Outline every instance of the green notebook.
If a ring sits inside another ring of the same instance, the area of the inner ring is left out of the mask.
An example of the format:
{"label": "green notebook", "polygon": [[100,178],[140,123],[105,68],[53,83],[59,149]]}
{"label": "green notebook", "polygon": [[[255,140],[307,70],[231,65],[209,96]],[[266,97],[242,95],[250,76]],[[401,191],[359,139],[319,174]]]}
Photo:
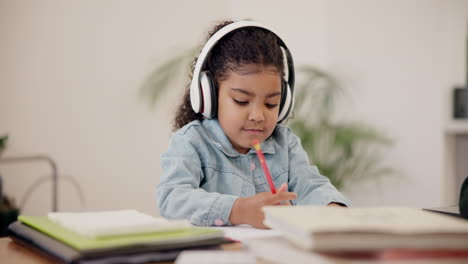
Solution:
{"label": "green notebook", "polygon": [[40,231],[45,234],[62,242],[74,248],[79,251],[89,251],[124,248],[129,247],[156,247],[167,248],[176,247],[179,245],[183,246],[192,245],[196,246],[199,242],[201,243],[208,240],[211,241],[215,239],[223,240],[223,232],[219,230],[215,229],[199,227],[193,227],[184,229],[160,232],[136,234],[132,235],[125,235],[111,236],[100,238],[89,238],[76,233],[53,222],[44,216],[27,216],[21,215],[18,219],[23,223]]}

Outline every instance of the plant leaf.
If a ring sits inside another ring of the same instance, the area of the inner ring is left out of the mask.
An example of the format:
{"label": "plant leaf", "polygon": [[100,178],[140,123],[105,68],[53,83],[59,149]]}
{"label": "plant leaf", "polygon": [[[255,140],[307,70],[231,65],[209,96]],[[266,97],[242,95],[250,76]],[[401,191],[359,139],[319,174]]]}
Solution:
{"label": "plant leaf", "polygon": [[140,89],[141,96],[149,101],[150,105],[155,105],[157,101],[165,91],[169,88],[172,83],[178,79],[182,78],[186,78],[190,69],[190,64],[192,59],[195,55],[198,50],[199,49],[193,48],[184,52],[169,59],[158,66],[152,71],[143,83]]}

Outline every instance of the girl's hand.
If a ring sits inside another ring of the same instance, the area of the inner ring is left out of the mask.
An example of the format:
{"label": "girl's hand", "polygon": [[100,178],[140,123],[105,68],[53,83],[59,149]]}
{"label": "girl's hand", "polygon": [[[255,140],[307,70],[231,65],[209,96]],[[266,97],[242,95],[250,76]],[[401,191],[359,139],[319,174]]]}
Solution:
{"label": "girl's hand", "polygon": [[229,220],[232,224],[236,225],[241,224],[248,224],[254,227],[259,228],[268,229],[263,223],[264,217],[264,212],[260,209],[264,206],[275,205],[285,201],[289,203],[289,200],[293,200],[297,198],[297,194],[292,192],[287,192],[287,185],[283,184],[278,190],[277,194],[273,194],[269,192],[258,193],[257,195],[251,197],[243,198],[238,198],[234,203]]}
{"label": "girl's hand", "polygon": [[[279,189],[277,190],[278,194],[280,192],[287,192],[288,187],[286,183],[283,183]],[[284,201],[277,205],[292,205],[289,199],[288,201]]]}

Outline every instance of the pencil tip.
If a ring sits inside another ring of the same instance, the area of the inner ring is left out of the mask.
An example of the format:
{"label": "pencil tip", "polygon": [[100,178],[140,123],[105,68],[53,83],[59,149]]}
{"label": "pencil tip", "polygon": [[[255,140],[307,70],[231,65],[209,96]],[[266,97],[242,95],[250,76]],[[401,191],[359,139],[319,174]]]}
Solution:
{"label": "pencil tip", "polygon": [[256,150],[260,150],[260,145],[258,140],[257,139],[253,139],[252,142],[253,146]]}

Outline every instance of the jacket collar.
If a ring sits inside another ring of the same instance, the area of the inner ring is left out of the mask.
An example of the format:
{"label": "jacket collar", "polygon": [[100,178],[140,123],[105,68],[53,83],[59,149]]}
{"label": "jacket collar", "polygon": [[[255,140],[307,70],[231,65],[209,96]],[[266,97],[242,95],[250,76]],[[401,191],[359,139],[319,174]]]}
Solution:
{"label": "jacket collar", "polygon": [[[232,157],[236,157],[244,154],[239,153],[238,151],[234,149],[231,143],[221,127],[217,119],[206,119],[202,121],[202,125],[206,132],[212,143],[226,155]],[[261,143],[261,147],[264,154],[274,154],[275,150],[274,141],[272,136],[271,136]],[[250,155],[256,153],[254,148],[252,148],[244,155]]]}

